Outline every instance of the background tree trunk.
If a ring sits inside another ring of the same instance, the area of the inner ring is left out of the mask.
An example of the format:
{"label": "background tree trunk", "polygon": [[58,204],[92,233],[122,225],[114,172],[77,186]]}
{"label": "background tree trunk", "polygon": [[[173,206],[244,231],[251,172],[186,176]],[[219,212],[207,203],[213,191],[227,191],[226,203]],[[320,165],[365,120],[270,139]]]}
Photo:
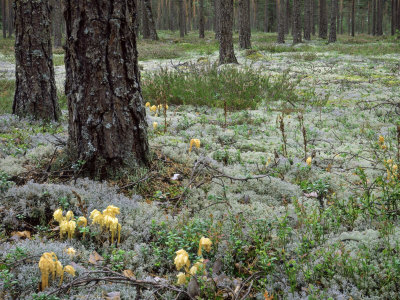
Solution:
{"label": "background tree trunk", "polygon": [[320,0],[320,4],[319,23],[319,37],[323,39],[326,39],[327,37],[327,13],[326,0]]}
{"label": "background tree trunk", "polygon": [[290,28],[292,23],[291,20],[291,11],[290,0],[281,0],[281,2],[284,2],[285,9],[284,26],[284,30],[285,34],[289,34],[289,28]]}
{"label": "background tree trunk", "polygon": [[179,0],[179,23],[180,37],[183,38],[185,34],[185,19],[184,4],[183,0]]}
{"label": "background tree trunk", "polygon": [[215,39],[219,40],[220,36],[220,1],[222,0],[214,0],[214,23]]}
{"label": "background tree trunk", "polygon": [[14,0],[8,0],[8,33],[8,37],[11,38],[13,34],[14,26],[14,13],[13,4]]}
{"label": "background tree trunk", "polygon": [[333,43],[336,42],[337,38],[337,30],[336,26],[337,22],[336,22],[338,11],[337,12],[338,6],[337,0],[331,0],[331,11],[330,26],[329,39],[329,43]]}
{"label": "background tree trunk", "polygon": [[351,36],[354,37],[355,35],[355,21],[356,23],[355,16],[355,0],[352,0],[351,17]]}
{"label": "background tree trunk", "polygon": [[377,16],[376,20],[377,20],[376,30],[376,34],[379,36],[383,35],[383,5],[382,0],[377,0]]}
{"label": "background tree trunk", "polygon": [[219,0],[220,4],[220,35],[219,42],[220,40],[219,55],[219,64],[234,63],[238,63],[234,53],[233,39],[232,35],[233,25],[233,0]]}
{"label": "background tree trunk", "polygon": [[311,12],[311,0],[304,0],[304,39],[307,40],[311,40],[311,30],[312,22],[311,17],[312,19]]}
{"label": "background tree trunk", "polygon": [[269,0],[265,0],[264,18],[264,32],[268,32],[269,30]]}
{"label": "background tree trunk", "polygon": [[150,31],[149,22],[145,6],[144,0],[139,0],[140,2],[141,9],[142,25],[142,35],[144,39],[150,39]]}
{"label": "background tree trunk", "polygon": [[2,16],[2,26],[3,38],[5,39],[7,36],[7,22],[6,5],[7,5],[6,0],[1,0]]}
{"label": "background tree trunk", "polygon": [[53,3],[53,21],[54,41],[54,47],[59,48],[62,46],[62,24],[63,20],[62,11],[62,4],[59,0],[54,0]]}
{"label": "background tree trunk", "polygon": [[52,58],[52,51],[50,19],[51,13],[49,2],[45,0],[28,1],[22,0],[15,0],[16,32],[15,46],[16,68],[16,88],[13,105],[13,113],[22,116],[29,116],[35,119],[53,120],[58,121],[60,114],[54,76],[54,70]]}
{"label": "background tree trunk", "polygon": [[316,34],[316,23],[318,11],[317,3],[316,0],[310,0],[312,1],[311,5],[312,11],[311,15],[312,19],[311,31],[313,36],[317,35]]}
{"label": "background tree trunk", "polygon": [[239,0],[239,45],[241,49],[250,49],[251,47],[251,35],[250,14],[250,0]]}
{"label": "background tree trunk", "polygon": [[293,28],[292,32],[293,38],[293,44],[301,43],[302,42],[301,33],[301,10],[300,1],[302,0],[293,0]]}
{"label": "background tree trunk", "polygon": [[203,38],[204,40],[205,34],[204,30],[205,32],[204,15],[204,0],[200,0],[199,5],[199,38]]}
{"label": "background tree trunk", "polygon": [[142,164],[147,165],[149,161],[149,148],[147,138],[146,114],[140,88],[134,22],[136,15],[136,8],[133,1],[117,0],[97,0],[94,6],[91,1],[64,0],[64,13],[67,31],[65,60],[66,64],[66,93],[68,97],[69,123],[69,146],[71,151],[76,154],[76,159],[84,161],[84,174],[94,178],[104,179],[109,176],[121,174],[122,170]]}
{"label": "background tree trunk", "polygon": [[277,39],[277,43],[285,43],[284,37],[285,33],[284,22],[285,22],[284,18],[285,18],[285,4],[284,0],[277,0],[277,7],[276,5],[277,11],[277,27],[278,34]]}
{"label": "background tree trunk", "polygon": [[158,40],[158,37],[156,29],[155,22],[153,16],[151,5],[151,1],[149,0],[144,0],[144,8],[146,15],[149,31],[149,38],[153,40]]}
{"label": "background tree trunk", "polygon": [[377,15],[376,4],[376,0],[372,0],[372,34],[374,37],[377,33]]}

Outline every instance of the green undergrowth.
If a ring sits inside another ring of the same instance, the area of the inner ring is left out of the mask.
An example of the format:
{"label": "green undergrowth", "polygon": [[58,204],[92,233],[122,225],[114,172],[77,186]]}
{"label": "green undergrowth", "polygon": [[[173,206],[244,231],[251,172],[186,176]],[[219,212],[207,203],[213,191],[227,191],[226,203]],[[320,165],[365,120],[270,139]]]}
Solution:
{"label": "green undergrowth", "polygon": [[14,94],[15,86],[15,80],[12,80],[0,79],[0,114],[9,113],[13,112],[12,111],[12,106]]}

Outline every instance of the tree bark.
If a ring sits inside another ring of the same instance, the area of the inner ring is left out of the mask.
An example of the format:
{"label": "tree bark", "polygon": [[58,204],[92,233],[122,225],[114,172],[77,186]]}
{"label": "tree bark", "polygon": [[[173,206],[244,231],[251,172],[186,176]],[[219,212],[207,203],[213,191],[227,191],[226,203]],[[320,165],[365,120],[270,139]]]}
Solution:
{"label": "tree bark", "polygon": [[291,11],[290,0],[280,0],[283,1],[285,4],[285,11],[284,24],[284,28],[285,34],[289,34],[289,30],[291,23],[292,25],[291,18]]}
{"label": "tree bark", "polygon": [[199,5],[199,38],[200,38],[204,39],[205,35],[205,31],[204,14],[204,0],[200,0]]}
{"label": "tree bark", "polygon": [[316,19],[317,9],[316,2],[315,0],[311,0],[311,32],[314,37],[316,34],[316,29],[315,31],[316,23]]}
{"label": "tree bark", "polygon": [[285,36],[285,24],[284,26],[285,19],[284,21],[285,15],[285,11],[284,0],[277,0],[276,4],[277,12],[277,27],[278,34],[277,39],[277,43],[285,43],[284,34]]}
{"label": "tree bark", "polygon": [[8,32],[9,30],[8,37],[10,38],[12,37],[14,28],[14,18],[13,1],[15,0],[9,0],[8,3],[9,7],[8,12],[9,12],[8,23]]}
{"label": "tree bark", "polygon": [[293,39],[293,44],[297,44],[302,42],[301,33],[301,19],[300,15],[301,13],[300,0],[293,0],[293,27],[292,31]]}
{"label": "tree bark", "polygon": [[149,38],[153,40],[158,40],[158,37],[152,11],[151,4],[150,0],[144,0],[144,8],[147,20],[149,31]]}
{"label": "tree bark", "polygon": [[16,88],[13,105],[13,113],[23,117],[27,116],[35,119],[52,120],[57,121],[60,116],[54,74],[54,70],[52,58],[52,52],[50,19],[51,15],[50,6],[47,0],[39,0],[33,1],[15,0],[16,32],[15,46],[16,68]]}
{"label": "tree bark", "polygon": [[2,16],[2,27],[3,37],[4,39],[7,38],[7,22],[6,5],[7,5],[6,0],[1,0]]}
{"label": "tree bark", "polygon": [[319,37],[323,39],[326,39],[327,37],[327,13],[326,0],[320,0],[320,4],[319,23]]}
{"label": "tree bark", "polygon": [[241,49],[250,49],[251,47],[251,35],[250,14],[250,0],[239,0],[239,45]]}
{"label": "tree bark", "polygon": [[311,4],[312,6],[311,0],[304,0],[304,39],[307,40],[311,40],[311,25],[312,27]]}
{"label": "tree bark", "polygon": [[233,0],[220,0],[220,25],[219,23],[220,29],[220,36],[219,40],[220,44],[219,51],[219,64],[238,63],[234,53],[233,38],[232,34],[233,26]]}
{"label": "tree bark", "polygon": [[184,5],[183,0],[179,0],[179,23],[180,37],[183,38],[185,34],[185,20]]}
{"label": "tree bark", "polygon": [[391,35],[393,36],[395,34],[396,22],[396,4],[395,0],[391,0]]}
{"label": "tree bark", "polygon": [[336,29],[337,22],[336,22],[338,11],[338,5],[337,1],[339,0],[331,0],[331,11],[330,26],[329,39],[329,43],[333,43],[336,42],[337,38],[337,27]]}
{"label": "tree bark", "polygon": [[376,0],[372,0],[372,34],[374,37],[377,33],[377,17],[376,4]]}
{"label": "tree bark", "polygon": [[62,12],[62,4],[59,0],[54,0],[53,3],[53,21],[54,41],[54,47],[59,49],[62,45],[62,23],[63,19]]}
{"label": "tree bark", "polygon": [[264,17],[264,32],[268,32],[269,30],[269,0],[265,0]]}
{"label": "tree bark", "polygon": [[136,8],[133,1],[117,0],[91,0],[86,1],[64,0],[64,14],[66,21],[67,37],[65,61],[66,65],[66,82],[65,86],[68,97],[69,123],[69,148],[71,152],[76,154],[76,159],[84,162],[83,175],[102,179],[120,174],[125,170],[140,165],[148,165],[149,159],[149,147],[147,139],[147,131],[146,114],[140,89],[134,20],[136,16]]}
{"label": "tree bark", "polygon": [[214,23],[215,39],[219,40],[220,36],[220,12],[221,0],[214,0]]}
{"label": "tree bark", "polygon": [[141,13],[142,25],[142,35],[144,39],[150,39],[150,31],[149,22],[146,9],[145,6],[145,0],[139,0],[140,2],[141,10],[140,8]]}
{"label": "tree bark", "polygon": [[356,22],[355,17],[355,0],[352,0],[351,18],[351,36],[354,37],[355,35],[355,20]]}

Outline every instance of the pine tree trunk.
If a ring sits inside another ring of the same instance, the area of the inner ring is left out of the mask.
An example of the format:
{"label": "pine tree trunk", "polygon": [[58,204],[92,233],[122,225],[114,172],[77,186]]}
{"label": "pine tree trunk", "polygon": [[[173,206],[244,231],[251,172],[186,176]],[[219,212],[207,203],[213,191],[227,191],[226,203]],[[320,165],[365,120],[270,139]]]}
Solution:
{"label": "pine tree trunk", "polygon": [[59,49],[62,45],[62,23],[63,19],[62,12],[62,5],[61,1],[56,0],[54,1],[53,2],[53,16],[54,16],[53,20],[54,40],[54,47]]}
{"label": "pine tree trunk", "polygon": [[374,37],[377,33],[377,17],[376,4],[376,0],[372,0],[372,34]]}
{"label": "pine tree trunk", "polygon": [[297,44],[302,42],[301,33],[301,19],[300,15],[301,13],[300,0],[293,0],[293,28],[292,32],[293,38],[293,44]]}
{"label": "pine tree trunk", "polygon": [[149,161],[149,147],[147,139],[147,131],[146,114],[140,88],[134,22],[136,15],[136,8],[133,1],[117,0],[96,0],[96,5],[91,1],[64,0],[67,34],[66,54],[65,58],[66,66],[66,93],[68,97],[69,123],[69,148],[71,152],[76,154],[76,159],[84,161],[83,174],[95,178],[103,179],[120,174],[125,170],[140,165],[147,165]]}
{"label": "pine tree trunk", "polygon": [[326,39],[327,37],[327,13],[326,0],[320,0],[320,4],[319,23],[319,37],[323,39]]}
{"label": "pine tree trunk", "polygon": [[315,30],[316,24],[316,16],[318,11],[317,8],[316,2],[315,0],[311,0],[311,32],[314,37],[316,34],[316,28]]}
{"label": "pine tree trunk", "polygon": [[311,40],[311,28],[312,22],[311,17],[311,0],[304,0],[304,39],[307,40]]}
{"label": "pine tree trunk", "polygon": [[142,35],[144,39],[150,39],[150,31],[149,22],[146,9],[145,6],[145,0],[138,0],[140,1],[142,22]]}
{"label": "pine tree trunk", "polygon": [[11,38],[13,34],[14,26],[14,18],[13,1],[15,0],[8,0],[8,33],[8,37]]}
{"label": "pine tree trunk", "polygon": [[6,0],[1,0],[2,16],[2,27],[3,37],[4,39],[7,38],[7,22],[6,5],[7,5]]}
{"label": "pine tree trunk", "polygon": [[220,10],[219,8],[220,14],[220,36],[219,40],[220,44],[219,51],[219,64],[238,63],[234,53],[233,38],[232,34],[233,26],[233,0],[220,0]]}
{"label": "pine tree trunk", "polygon": [[277,39],[277,43],[285,43],[284,34],[285,36],[285,24],[284,26],[285,19],[284,21],[285,15],[285,4],[284,0],[277,0],[276,4],[277,4],[276,8],[277,8],[277,27],[278,34]]}
{"label": "pine tree trunk", "polygon": [[239,0],[239,45],[241,49],[250,49],[251,47],[251,36],[250,15],[250,0]]}
{"label": "pine tree trunk", "polygon": [[144,0],[144,7],[143,7],[145,11],[148,25],[149,31],[149,38],[153,40],[158,40],[158,37],[152,11],[151,4],[150,0]]}
{"label": "pine tree trunk", "polygon": [[355,20],[356,22],[355,17],[355,0],[352,0],[351,18],[351,36],[354,37],[355,35]]}
{"label": "pine tree trunk", "polygon": [[47,0],[38,0],[34,1],[16,0],[15,5],[16,34],[15,45],[16,69],[16,88],[13,105],[13,113],[23,117],[28,116],[35,119],[52,120],[57,121],[60,116],[54,74],[54,70],[52,58],[51,30],[50,21],[51,13],[49,4]]}
{"label": "pine tree trunk", "polygon": [[382,0],[377,0],[377,35],[379,36],[383,35],[383,5]]}
{"label": "pine tree trunk", "polygon": [[221,0],[214,0],[214,23],[215,39],[219,40],[220,36],[220,12]]}
{"label": "pine tree trunk", "polygon": [[200,38],[204,39],[205,35],[205,31],[204,16],[204,0],[200,0],[199,7],[199,38]]}
{"label": "pine tree trunk", "polygon": [[393,36],[395,34],[396,20],[396,4],[395,0],[391,0],[391,35]]}
{"label": "pine tree trunk", "polygon": [[179,0],[179,23],[180,37],[183,38],[185,34],[185,22],[184,5],[183,0]]}
{"label": "pine tree trunk", "polygon": [[283,1],[285,4],[285,13],[284,24],[284,28],[285,34],[289,34],[289,30],[291,23],[292,25],[291,18],[291,13],[290,0],[280,0]]}
{"label": "pine tree trunk", "polygon": [[269,30],[269,0],[265,0],[264,18],[264,32],[268,32]]}
{"label": "pine tree trunk", "polygon": [[336,42],[337,38],[337,33],[336,22],[338,11],[337,12],[338,6],[337,0],[331,0],[331,11],[330,26],[329,39],[329,43],[333,43]]}

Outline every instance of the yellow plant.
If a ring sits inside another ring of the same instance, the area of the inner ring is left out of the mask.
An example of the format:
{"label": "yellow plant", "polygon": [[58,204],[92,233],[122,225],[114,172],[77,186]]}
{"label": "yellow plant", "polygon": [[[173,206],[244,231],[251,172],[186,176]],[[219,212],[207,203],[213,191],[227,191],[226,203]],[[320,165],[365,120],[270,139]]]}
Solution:
{"label": "yellow plant", "polygon": [[190,144],[189,152],[193,151],[192,150],[193,144],[198,150],[200,147],[200,140],[198,139],[191,139]]}
{"label": "yellow plant", "polygon": [[154,113],[157,111],[157,107],[158,106],[154,105],[150,107],[150,111]]}
{"label": "yellow plant", "polygon": [[182,285],[187,283],[187,275],[185,273],[181,272],[179,272],[177,276],[178,279],[177,284]]}
{"label": "yellow plant", "polygon": [[153,129],[156,130],[157,130],[158,124],[157,122],[153,122]]}
{"label": "yellow plant", "polygon": [[61,209],[57,209],[53,214],[53,218],[59,223],[60,231],[60,237],[61,239],[66,232],[70,240],[73,236],[76,228],[76,222],[72,220],[71,220],[74,216],[72,211],[68,211],[65,217],[63,217],[63,213]]}
{"label": "yellow plant", "polygon": [[74,248],[70,247],[64,251],[70,256],[71,259],[73,256],[75,256],[76,252],[76,250]]}
{"label": "yellow plant", "polygon": [[184,249],[181,249],[176,252],[177,256],[175,258],[174,263],[178,271],[184,266],[185,266],[186,271],[187,271],[190,265],[189,255],[188,254]]}
{"label": "yellow plant", "polygon": [[[79,217],[77,221],[77,225],[81,227],[86,227],[87,225],[87,219],[85,217],[81,216],[82,217]],[[83,232],[83,239],[85,236],[85,232]]]}
{"label": "yellow plant", "polygon": [[306,160],[307,165],[310,166],[311,166],[312,162],[312,158],[310,157],[309,156]]}
{"label": "yellow plant", "polygon": [[45,252],[41,257],[38,265],[41,273],[42,291],[49,286],[49,275],[52,274],[53,281],[56,276],[60,277],[60,285],[63,280],[64,271],[75,277],[75,269],[69,265],[64,268],[61,263],[58,259],[54,252]]}
{"label": "yellow plant", "polygon": [[120,210],[119,208],[112,205],[110,205],[101,213],[97,210],[93,210],[91,213],[89,218],[92,219],[92,223],[95,224],[99,224],[101,228],[105,227],[107,229],[111,232],[111,242],[113,245],[115,235],[118,231],[118,243],[120,243],[120,236],[121,226],[118,221],[116,217],[117,214],[120,214]]}
{"label": "yellow plant", "polygon": [[146,102],[145,107],[150,107],[151,106],[150,102]]}
{"label": "yellow plant", "polygon": [[202,248],[203,248],[208,252],[212,251],[211,250],[212,242],[209,238],[202,237],[200,240],[199,244],[198,255],[198,256],[202,256]]}

